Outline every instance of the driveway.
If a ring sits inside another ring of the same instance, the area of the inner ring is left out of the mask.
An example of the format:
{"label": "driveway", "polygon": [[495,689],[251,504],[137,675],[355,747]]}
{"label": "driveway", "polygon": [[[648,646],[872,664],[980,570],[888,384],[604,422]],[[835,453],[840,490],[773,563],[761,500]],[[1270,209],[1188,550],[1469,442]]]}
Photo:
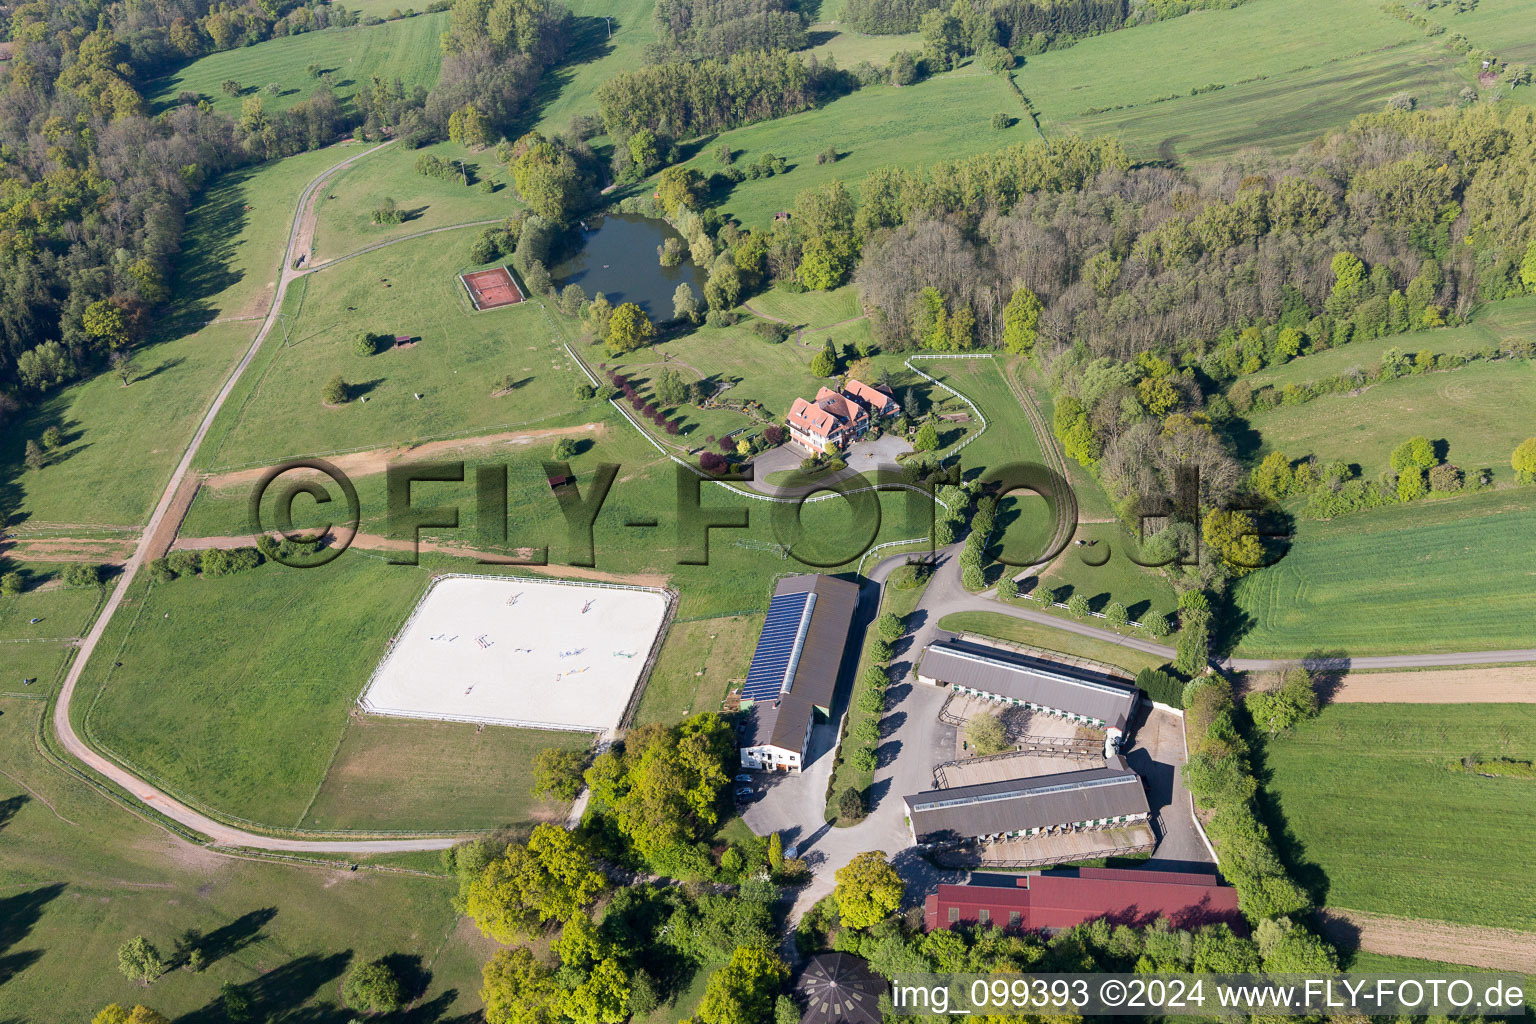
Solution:
{"label": "driveway", "polygon": [[1127,764],[1143,778],[1159,842],[1147,867],[1173,871],[1190,870],[1209,871],[1215,863],[1194,822],[1189,793],[1183,782],[1180,770],[1186,759],[1182,717],[1142,702],[1137,713],[1132,746],[1125,753]]}
{"label": "driveway", "polygon": [[895,434],[883,434],[879,439],[856,441],[845,455],[846,468],[836,473],[826,473],[816,477],[810,483],[793,486],[784,486],[768,483],[768,477],[773,473],[798,470],[802,461],[808,454],[788,441],[753,458],[754,478],[748,485],[757,492],[774,497],[798,497],[852,478],[861,473],[870,474],[870,484],[874,482],[874,471],[880,466],[897,467],[897,455],[913,451],[911,445]]}

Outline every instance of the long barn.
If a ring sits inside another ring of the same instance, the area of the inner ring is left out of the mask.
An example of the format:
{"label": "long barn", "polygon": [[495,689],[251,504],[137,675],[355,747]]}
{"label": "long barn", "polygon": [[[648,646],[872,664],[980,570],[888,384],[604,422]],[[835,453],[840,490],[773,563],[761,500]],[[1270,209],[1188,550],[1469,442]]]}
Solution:
{"label": "long barn", "polygon": [[817,716],[828,718],[859,598],[858,585],[829,576],[809,574],[784,578],[777,584],[741,695],[745,716],[739,728],[740,759],[743,767],[781,772],[798,771],[804,767],[809,738]]}
{"label": "long barn", "polygon": [[1128,824],[1148,820],[1151,810],[1140,778],[1117,754],[1105,767],[921,792],[904,798],[912,842],[921,846],[949,846],[977,840],[992,842]]}
{"label": "long barn", "polygon": [[927,645],[916,673],[921,682],[949,686],[957,692],[1066,719],[1105,731],[1107,756],[1120,749],[1136,706],[1139,691],[1132,685],[1101,678],[1087,678],[996,648],[961,640],[944,640]]}

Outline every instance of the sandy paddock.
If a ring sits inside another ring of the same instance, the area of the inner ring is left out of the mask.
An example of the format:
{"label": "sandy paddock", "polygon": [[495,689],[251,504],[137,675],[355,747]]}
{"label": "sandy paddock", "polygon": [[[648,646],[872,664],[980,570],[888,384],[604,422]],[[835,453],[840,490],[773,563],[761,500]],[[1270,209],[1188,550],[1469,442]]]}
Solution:
{"label": "sandy paddock", "polygon": [[450,575],[435,579],[373,675],[359,704],[373,714],[605,733],[616,730],[666,619],[668,596],[652,589],[504,576]]}

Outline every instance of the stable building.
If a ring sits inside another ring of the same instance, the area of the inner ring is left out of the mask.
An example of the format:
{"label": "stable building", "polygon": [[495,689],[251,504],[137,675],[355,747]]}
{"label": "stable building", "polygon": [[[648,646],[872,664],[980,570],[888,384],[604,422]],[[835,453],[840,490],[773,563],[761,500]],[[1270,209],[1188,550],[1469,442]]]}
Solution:
{"label": "stable building", "polygon": [[928,791],[903,797],[912,841],[919,846],[944,847],[973,841],[996,842],[1146,822],[1151,814],[1141,778],[1127,767],[1123,757],[1114,755],[1105,767]]}
{"label": "stable building", "polygon": [[949,686],[956,692],[1063,718],[1106,732],[1105,752],[1107,758],[1121,748],[1140,693],[1133,685],[1100,678],[1087,678],[1005,650],[963,640],[945,640],[927,645],[917,670],[918,679],[924,683]]}
{"label": "stable building", "polygon": [[942,884],[924,900],[924,930],[984,925],[1035,931],[1058,931],[1102,918],[1113,924],[1143,927],[1165,917],[1176,928],[1190,929],[1223,922],[1242,935],[1248,928],[1239,908],[1237,890],[1220,884],[1215,874],[1084,867],[1079,869],[1047,872],[1020,877],[973,875],[970,884]]}
{"label": "stable building", "polygon": [[830,576],[809,574],[779,580],[741,692],[741,706],[746,711],[737,729],[742,767],[780,772],[799,771],[804,767],[810,735],[817,717],[828,718],[858,603],[859,586]]}

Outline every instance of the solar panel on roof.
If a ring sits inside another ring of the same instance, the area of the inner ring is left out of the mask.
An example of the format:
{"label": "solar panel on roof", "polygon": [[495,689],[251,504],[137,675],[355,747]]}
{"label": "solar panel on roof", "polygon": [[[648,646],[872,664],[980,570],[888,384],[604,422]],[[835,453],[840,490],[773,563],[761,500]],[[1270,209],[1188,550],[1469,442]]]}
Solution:
{"label": "solar panel on roof", "polygon": [[771,600],[763,631],[758,642],[742,691],[742,699],[754,701],[767,701],[778,697],[784,689],[787,677],[792,671],[815,594],[796,593],[775,596]]}

